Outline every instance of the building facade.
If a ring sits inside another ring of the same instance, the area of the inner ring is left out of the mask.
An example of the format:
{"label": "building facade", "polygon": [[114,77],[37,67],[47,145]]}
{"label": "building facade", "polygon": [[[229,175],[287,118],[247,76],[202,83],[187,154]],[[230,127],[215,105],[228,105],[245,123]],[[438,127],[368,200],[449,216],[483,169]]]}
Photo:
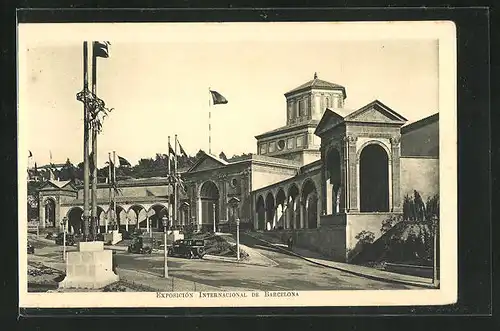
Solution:
{"label": "building facade", "polygon": [[[194,224],[199,229],[211,230],[238,218],[243,226],[264,231],[274,231],[295,236],[297,244],[314,249],[342,261],[348,261],[355,255],[359,233],[370,230],[378,239],[382,222],[388,218],[402,213],[402,200],[416,189],[424,199],[439,193],[439,119],[437,114],[408,125],[405,118],[378,100],[354,110],[344,109],[346,92],[344,87],[322,80],[315,74],[313,80],[285,93],[287,118],[286,124],[274,130],[257,135],[257,153],[227,161],[205,152],[201,153],[195,164],[181,174],[185,188],[179,191],[179,199],[174,207],[173,191],[166,178],[131,179],[117,182],[120,192],[117,196],[115,218],[109,202],[110,188],[105,184],[98,185],[100,231],[106,231],[110,219],[116,219],[120,228],[160,229],[163,215],[170,217],[174,225]],[[81,231],[81,221],[83,188],[67,183],[50,180],[39,190],[40,216],[43,225],[58,226],[58,220],[64,216],[69,218],[71,231]],[[53,214],[43,210],[48,202],[53,209]],[[230,201],[239,201],[235,209],[230,205]],[[52,217],[55,221],[46,222],[47,217]]]}

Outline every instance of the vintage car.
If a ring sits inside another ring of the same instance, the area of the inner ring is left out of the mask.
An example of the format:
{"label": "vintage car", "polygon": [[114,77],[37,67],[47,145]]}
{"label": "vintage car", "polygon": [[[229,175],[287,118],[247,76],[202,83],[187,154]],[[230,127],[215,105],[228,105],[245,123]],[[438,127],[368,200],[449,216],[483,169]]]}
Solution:
{"label": "vintage car", "polygon": [[174,242],[168,249],[167,255],[172,256],[177,256],[184,257],[189,259],[194,258],[202,258],[205,254],[205,245],[204,240],[184,239],[179,239]]}
{"label": "vintage car", "polygon": [[[66,233],[66,245],[68,246],[72,246],[76,244],[74,235]],[[63,245],[64,243],[63,232],[59,233],[55,239],[55,244],[59,245]]]}
{"label": "vintage car", "polygon": [[138,237],[134,237],[132,242],[128,247],[128,253],[145,254],[151,254],[153,248],[155,243],[155,239],[154,238],[144,237],[136,236]]}
{"label": "vintage car", "polygon": [[27,242],[27,254],[34,254],[35,249],[33,245],[29,242]]}

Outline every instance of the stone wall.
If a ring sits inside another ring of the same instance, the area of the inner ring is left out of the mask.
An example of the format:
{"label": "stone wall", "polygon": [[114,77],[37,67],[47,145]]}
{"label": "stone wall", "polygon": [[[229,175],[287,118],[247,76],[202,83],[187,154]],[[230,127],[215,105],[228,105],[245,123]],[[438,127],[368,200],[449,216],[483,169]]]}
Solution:
{"label": "stone wall", "polygon": [[347,220],[346,241],[346,247],[348,256],[351,257],[355,255],[358,251],[359,247],[355,247],[358,243],[358,239],[354,238],[361,232],[364,231],[368,231],[374,233],[374,240],[377,240],[382,235],[381,231],[382,222],[387,219],[394,215],[393,213],[360,213],[356,214],[348,214]]}
{"label": "stone wall", "polygon": [[437,114],[429,117],[402,128],[401,133],[401,156],[424,156],[439,157],[439,123]]}
{"label": "stone wall", "polygon": [[339,261],[345,261],[346,239],[344,226],[330,226],[328,227],[323,227],[316,229],[286,230],[279,231],[279,238],[285,243],[290,236],[293,236],[294,244],[295,246],[300,247],[317,252],[334,260]]}
{"label": "stone wall", "polygon": [[296,170],[292,169],[280,169],[269,166],[269,167],[257,166],[253,168],[252,175],[252,192],[259,189],[282,181],[292,177],[296,175]]}
{"label": "stone wall", "polygon": [[420,194],[425,202],[427,198],[439,193],[439,159],[435,158],[413,158],[405,157],[400,159],[401,163],[401,198],[403,199],[406,194],[413,196],[413,190],[417,190]]}

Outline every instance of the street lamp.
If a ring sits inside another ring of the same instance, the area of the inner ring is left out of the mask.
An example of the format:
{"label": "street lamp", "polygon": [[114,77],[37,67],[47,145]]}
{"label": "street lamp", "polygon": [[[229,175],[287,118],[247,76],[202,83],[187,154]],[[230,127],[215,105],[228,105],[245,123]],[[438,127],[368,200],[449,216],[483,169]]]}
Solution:
{"label": "street lamp", "polygon": [[213,203],[213,231],[215,235],[216,231],[216,211],[215,207],[216,209],[216,205],[217,204]]}
{"label": "street lamp", "polygon": [[229,204],[232,208],[233,220],[235,221],[236,225],[236,232],[237,252],[237,259],[239,262],[240,258],[240,254],[239,233],[239,224],[240,226],[239,211],[238,206],[240,201],[237,197],[233,197],[229,200]]}
{"label": "street lamp", "polygon": [[438,219],[435,215],[432,219],[433,235],[433,284],[435,287],[439,287],[438,270],[438,261],[437,263],[438,255],[438,244],[439,244],[437,239],[438,233],[439,224]]}
{"label": "street lamp", "polygon": [[168,219],[166,215],[165,214],[162,218],[162,220],[164,231],[164,278],[168,278],[168,274],[167,257],[167,229]]}
{"label": "street lamp", "polygon": [[65,262],[66,258],[66,226],[68,219],[65,215],[61,221],[61,224],[63,228],[63,259]]}

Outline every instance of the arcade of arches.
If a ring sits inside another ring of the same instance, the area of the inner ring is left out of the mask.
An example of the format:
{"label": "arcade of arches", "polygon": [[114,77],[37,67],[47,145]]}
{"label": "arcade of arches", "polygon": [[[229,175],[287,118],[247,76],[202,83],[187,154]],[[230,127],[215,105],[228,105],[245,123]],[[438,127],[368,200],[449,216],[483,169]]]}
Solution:
{"label": "arcade of arches", "polygon": [[[156,203],[148,208],[139,204],[135,204],[127,208],[127,209],[120,205],[116,205],[116,212],[115,217],[117,225],[112,224],[106,220],[110,219],[110,210],[105,211],[102,207],[98,206],[98,213],[99,223],[98,232],[103,233],[110,229],[118,227],[121,230],[132,231],[136,229],[141,229],[157,231],[163,231],[162,217],[169,216],[168,204],[164,204]],[[68,221],[67,229],[71,233],[81,233],[83,230],[83,224],[82,220],[83,210],[80,206],[70,207],[67,213]],[[181,211],[181,219],[187,219],[187,211]]]}
{"label": "arcade of arches", "polygon": [[[362,143],[349,137],[341,140],[341,144],[326,146],[323,160],[317,161],[316,166],[299,176],[269,186],[253,192],[255,196],[255,209],[256,227],[261,230],[286,229],[311,229],[321,227],[324,218],[326,224],[341,224],[347,222],[339,219],[343,215],[373,213],[378,214],[383,218],[384,213],[397,212],[399,204],[393,197],[393,186],[398,184],[399,176],[393,178],[391,174],[399,170],[394,168],[389,148],[384,145],[380,140],[374,139]],[[344,159],[346,149],[350,158]],[[351,150],[349,145],[354,146]]]}
{"label": "arcade of arches", "polygon": [[271,190],[264,194],[258,194],[255,206],[255,216],[257,220],[257,228],[262,230],[318,228],[319,222],[319,201],[316,185],[312,179],[305,179],[301,185],[294,182],[288,184],[288,186],[279,187],[275,192]]}

